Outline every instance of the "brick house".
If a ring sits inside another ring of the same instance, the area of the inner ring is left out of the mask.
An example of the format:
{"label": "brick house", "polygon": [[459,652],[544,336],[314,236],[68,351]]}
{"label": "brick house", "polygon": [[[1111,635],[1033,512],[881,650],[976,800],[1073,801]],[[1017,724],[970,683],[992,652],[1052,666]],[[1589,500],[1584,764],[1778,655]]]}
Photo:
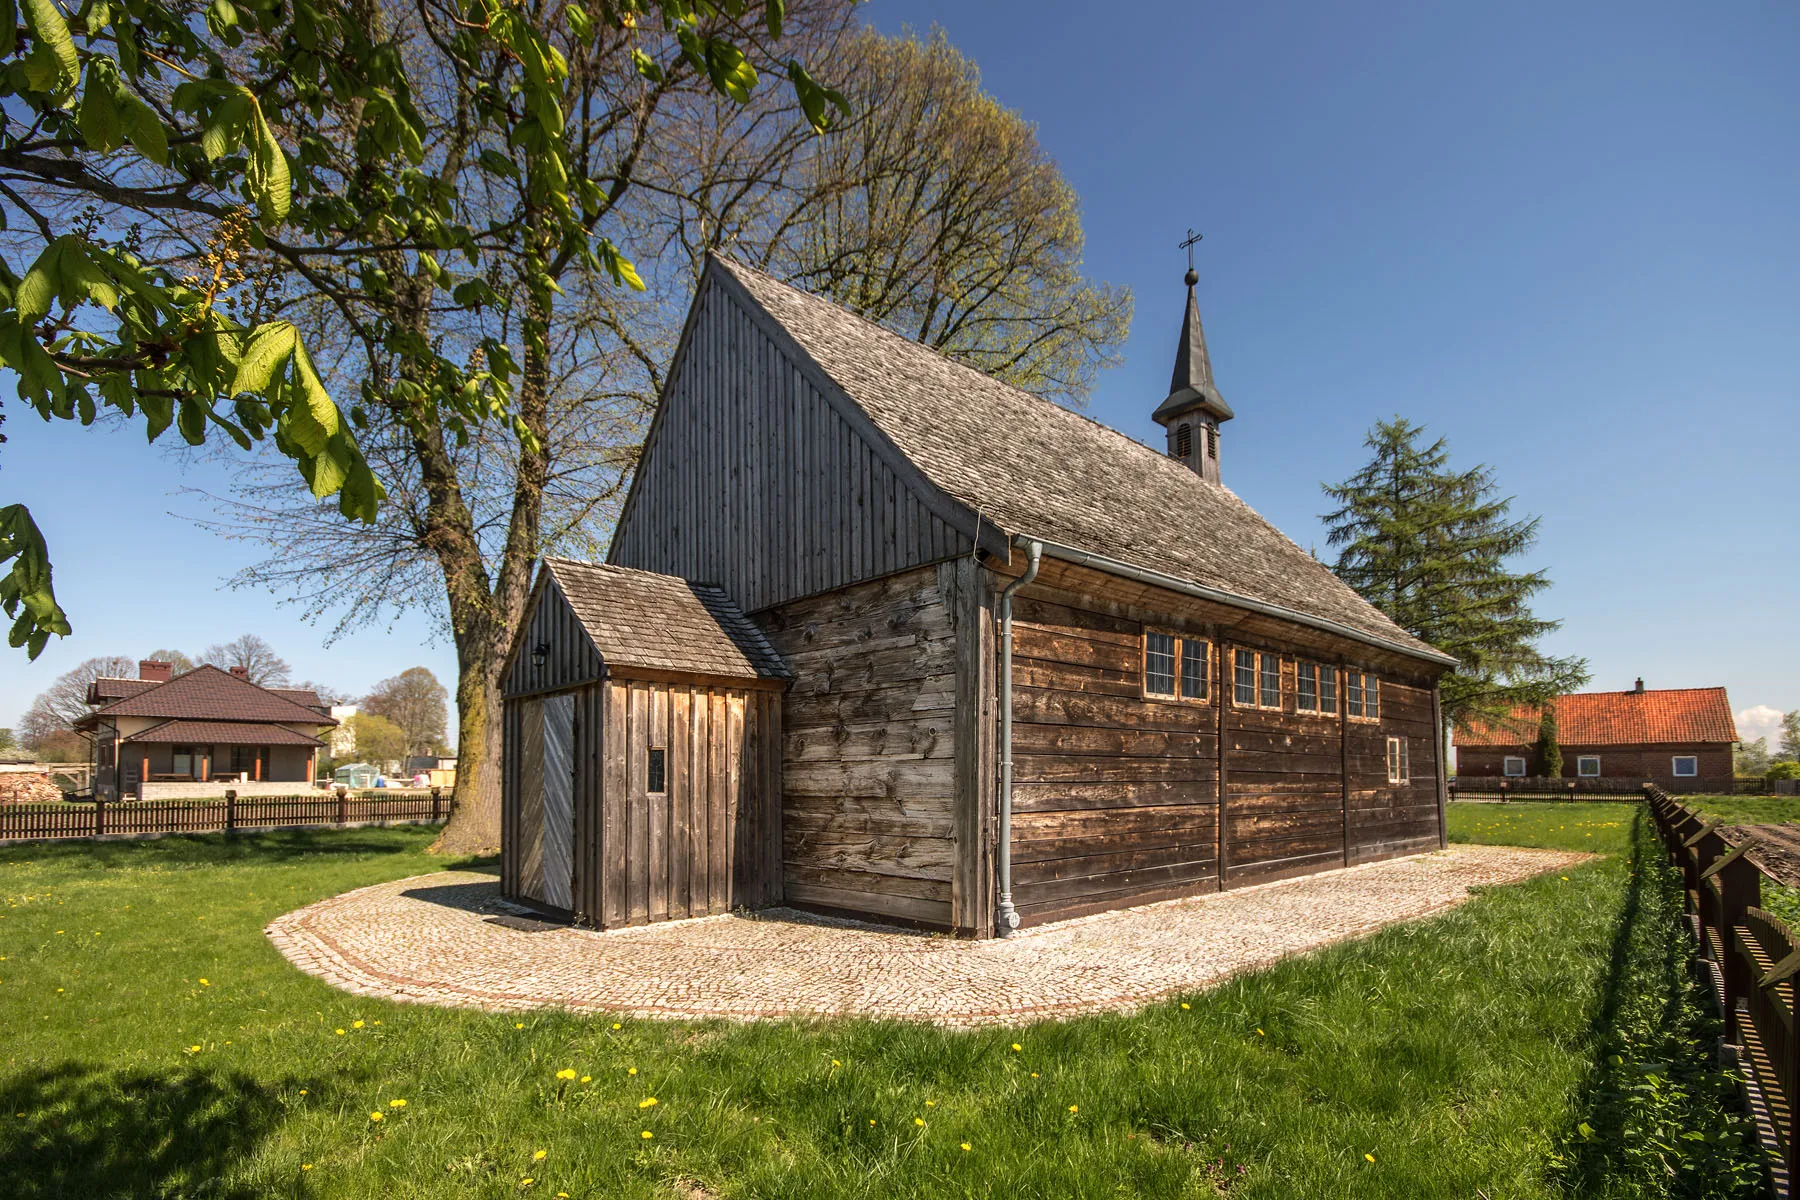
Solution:
{"label": "brick house", "polygon": [[[1622,779],[1653,782],[1672,792],[1730,791],[1733,785],[1733,749],[1739,739],[1725,687],[1647,690],[1641,677],[1629,691],[1577,693],[1559,697],[1554,703],[1563,762],[1562,777],[1572,779]],[[1454,731],[1458,778],[1527,777],[1541,773],[1534,754],[1541,710],[1521,708],[1507,728],[1478,724]]]}
{"label": "brick house", "polygon": [[73,725],[92,739],[95,794],[107,800],[171,790],[157,785],[181,784],[181,794],[202,794],[198,785],[236,783],[254,791],[267,784],[310,784],[323,737],[338,724],[314,692],[304,689],[266,688],[251,681],[241,667],[227,671],[208,665],[175,675],[169,662],[140,661],[138,679],[98,678],[90,684],[87,701],[92,710]]}

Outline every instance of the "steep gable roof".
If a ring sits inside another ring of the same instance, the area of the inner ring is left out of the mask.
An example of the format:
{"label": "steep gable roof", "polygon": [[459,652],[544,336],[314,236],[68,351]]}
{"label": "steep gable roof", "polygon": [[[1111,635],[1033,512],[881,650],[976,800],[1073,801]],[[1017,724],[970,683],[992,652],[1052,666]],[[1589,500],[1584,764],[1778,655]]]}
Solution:
{"label": "steep gable roof", "polygon": [[[1561,745],[1580,747],[1614,745],[1683,745],[1736,742],[1739,736],[1724,687],[1568,694],[1554,700],[1558,740]],[[1476,722],[1455,732],[1455,745],[1462,748],[1511,748],[1534,743],[1541,711],[1533,706],[1515,709],[1511,729]]]}
{"label": "steep gable roof", "polygon": [[791,679],[791,672],[766,638],[720,588],[653,572],[559,558],[545,558],[542,568],[555,582],[607,665],[750,679]]}
{"label": "steep gable roof", "polygon": [[81,719],[86,723],[103,716],[130,716],[237,721],[287,722],[324,726],[337,725],[335,720],[282,695],[213,666],[203,665],[164,682],[124,697]]}
{"label": "steep gable roof", "polygon": [[1449,658],[1400,628],[1226,488],[1203,481],[1183,464],[1094,420],[1004,384],[840,308],[736,262],[716,257],[708,265],[773,320],[932,485],[1007,534],[1043,540],[1331,625],[1412,655],[1444,663]]}

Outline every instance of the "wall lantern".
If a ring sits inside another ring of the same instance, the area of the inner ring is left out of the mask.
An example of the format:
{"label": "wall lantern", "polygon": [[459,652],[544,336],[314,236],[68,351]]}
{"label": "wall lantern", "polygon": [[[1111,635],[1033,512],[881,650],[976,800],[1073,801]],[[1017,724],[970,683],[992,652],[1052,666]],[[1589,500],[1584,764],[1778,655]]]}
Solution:
{"label": "wall lantern", "polygon": [[544,667],[547,660],[550,645],[546,642],[536,644],[531,651],[531,663],[534,670],[540,670]]}

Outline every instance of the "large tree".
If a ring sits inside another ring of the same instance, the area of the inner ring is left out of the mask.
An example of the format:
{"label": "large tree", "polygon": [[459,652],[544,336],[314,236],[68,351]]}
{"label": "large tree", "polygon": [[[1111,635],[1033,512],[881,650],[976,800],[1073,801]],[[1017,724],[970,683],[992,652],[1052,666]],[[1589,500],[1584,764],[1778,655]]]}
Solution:
{"label": "large tree", "polygon": [[251,682],[266,687],[286,687],[290,681],[291,667],[265,640],[254,634],[244,634],[230,641],[207,647],[200,656],[200,662],[227,670],[241,671]]}
{"label": "large tree", "polygon": [[182,674],[195,668],[199,663],[191,656],[179,650],[165,649],[157,649],[144,657],[148,660],[170,663],[172,676]]}
{"label": "large tree", "polygon": [[366,712],[388,719],[403,732],[405,756],[436,754],[443,749],[446,736],[448,691],[426,667],[413,667],[378,683],[360,704]]}
{"label": "large tree", "polygon": [[1784,761],[1800,761],[1800,708],[1784,714],[1781,722],[1778,758]]}
{"label": "large tree", "polygon": [[[251,475],[225,503],[222,532],[264,540],[273,554],[238,582],[298,597],[313,615],[336,614],[339,631],[417,605],[443,620],[457,649],[459,811],[441,844],[461,850],[492,845],[498,837],[499,672],[540,553],[602,554],[705,253],[720,248],[817,287],[908,334],[1047,395],[1074,402],[1125,334],[1131,301],[1121,290],[1086,285],[1079,274],[1080,226],[1072,195],[1022,119],[982,96],[972,68],[940,42],[894,41],[860,31],[847,0],[811,0],[790,6],[785,44],[810,61],[832,61],[849,94],[850,118],[825,138],[814,137],[796,99],[760,91],[744,105],[723,100],[694,76],[671,72],[624,125],[594,139],[594,155],[611,164],[610,214],[620,243],[644,269],[646,291],[627,293],[575,262],[557,279],[562,292],[542,316],[542,357],[513,350],[539,372],[540,386],[520,386],[519,412],[532,436],[492,421],[460,440],[418,425],[386,399],[396,368],[383,347],[343,357],[344,386],[371,390],[362,445],[389,489],[374,526],[353,528],[264,475]],[[884,198],[909,171],[920,175],[908,218],[936,232],[901,255],[884,240],[897,221],[852,221],[852,206],[886,214],[897,201]],[[463,314],[432,310],[427,279],[414,307],[441,344],[467,343]],[[882,103],[902,89],[909,95],[904,149],[884,147]],[[296,302],[297,320],[335,329],[336,308]],[[978,125],[959,143],[938,109]],[[520,295],[518,282],[490,274],[496,293]],[[927,319],[935,279],[943,320]],[[495,336],[520,337],[521,326],[501,323]],[[966,197],[962,203],[933,203],[936,192]],[[837,147],[870,146],[862,159]]]}
{"label": "large tree", "polygon": [[[484,422],[510,416],[528,453],[541,452],[531,419],[558,272],[573,267],[635,284],[633,268],[601,230],[621,155],[595,154],[593,136],[629,138],[635,112],[677,72],[744,99],[758,78],[739,42],[781,35],[783,0],[596,0],[591,10],[569,0],[421,0],[409,7],[372,0],[214,0],[206,6],[157,0],[82,4],[74,18],[50,0],[27,0],[0,19],[0,227],[14,231],[0,257],[0,366],[16,371],[18,395],[43,418],[93,422],[102,407],[143,422],[152,440],[172,426],[191,445],[217,430],[245,449],[262,442],[296,465],[314,497],[336,497],[343,516],[374,521],[383,492],[351,433],[365,418],[339,410],[281,301],[289,275],[342,315],[366,350],[381,349],[391,369],[367,380],[410,430],[458,442]],[[49,548],[29,511],[0,505],[0,610],[14,618],[9,640],[33,655],[72,628],[54,593]],[[792,59],[783,65],[810,125],[824,129],[840,99]],[[454,309],[475,318],[473,336],[443,353],[425,315]],[[421,56],[441,64],[425,103],[446,120],[428,128],[410,75]],[[494,318],[518,330],[523,359],[491,331]]]}
{"label": "large tree", "polygon": [[1453,469],[1445,439],[1420,446],[1425,429],[1397,416],[1375,424],[1364,444],[1373,452],[1370,461],[1347,480],[1323,488],[1338,507],[1325,515],[1329,544],[1340,549],[1334,569],[1341,578],[1410,633],[1458,659],[1460,665],[1441,679],[1446,720],[1460,725],[1475,716],[1507,724],[1516,706],[1538,706],[1587,682],[1585,659],[1547,655],[1537,643],[1561,624],[1535,615],[1530,602],[1551,585],[1546,571],[1515,571],[1511,563],[1536,543],[1538,519],[1511,517],[1512,498],[1500,496],[1491,467]]}

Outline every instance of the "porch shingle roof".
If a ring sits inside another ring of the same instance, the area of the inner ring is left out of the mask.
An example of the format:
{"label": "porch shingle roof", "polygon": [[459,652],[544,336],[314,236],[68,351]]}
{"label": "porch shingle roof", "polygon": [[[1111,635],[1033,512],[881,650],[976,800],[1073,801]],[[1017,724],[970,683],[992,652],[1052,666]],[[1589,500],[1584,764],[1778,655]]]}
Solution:
{"label": "porch shingle roof", "polygon": [[322,741],[286,727],[270,723],[191,720],[171,720],[123,738],[122,743],[158,744],[237,745],[289,745],[319,747],[325,745]]}

